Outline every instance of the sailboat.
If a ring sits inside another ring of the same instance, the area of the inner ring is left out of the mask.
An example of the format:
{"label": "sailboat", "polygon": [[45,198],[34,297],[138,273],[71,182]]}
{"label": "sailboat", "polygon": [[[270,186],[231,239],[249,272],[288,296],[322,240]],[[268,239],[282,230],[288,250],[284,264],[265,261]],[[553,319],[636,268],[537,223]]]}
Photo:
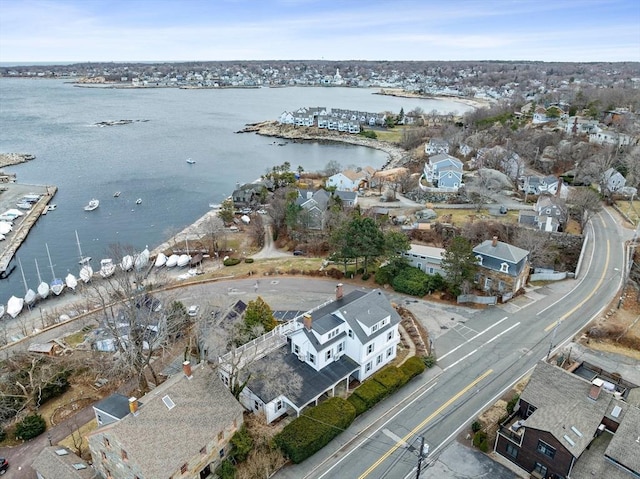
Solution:
{"label": "sailboat", "polygon": [[50,290],[50,288],[48,284],[44,281],[42,281],[37,260],[38,259],[34,259],[35,261],[39,284],[37,288],[37,290],[38,294],[41,299],[46,299],[49,294]]}
{"label": "sailboat", "polygon": [[122,259],[120,263],[120,266],[122,270],[126,272],[132,270],[134,261],[132,256],[130,255],[125,255]]}
{"label": "sailboat", "polygon": [[50,289],[56,296],[61,294],[65,287],[65,283],[59,278],[56,278],[52,263],[48,246],[48,244],[45,244],[49,261],[52,274],[53,278],[50,284]]}
{"label": "sailboat", "polygon": [[67,287],[74,291],[78,284],[77,279],[72,273],[68,273],[66,277],[65,278],[65,283]]}
{"label": "sailboat", "polygon": [[83,266],[81,266],[79,274],[80,278],[84,283],[88,283],[93,275],[93,270],[90,264],[91,258],[92,257],[84,256],[81,249],[79,240],[77,230],[75,231],[79,254],[80,258],[79,263]]}
{"label": "sailboat", "polygon": [[157,256],[154,265],[156,266],[155,267],[159,268],[165,265],[167,261],[167,257],[164,253],[160,252]]}
{"label": "sailboat", "polygon": [[177,262],[177,266],[179,267],[183,267],[187,266],[190,262],[192,257],[188,254],[189,252],[188,239],[185,239],[187,253],[185,254],[180,255]]}
{"label": "sailboat", "polygon": [[134,263],[135,265],[136,270],[141,270],[146,267],[149,261],[150,253],[148,249],[148,246],[146,246],[144,251],[137,255],[136,255]]}
{"label": "sailboat", "polygon": [[7,308],[7,313],[13,318],[17,317],[18,314],[22,311],[24,303],[24,299],[12,295],[8,301]]}
{"label": "sailboat", "polygon": [[24,303],[29,307],[34,304],[37,298],[36,293],[32,289],[28,288],[26,280],[21,262],[20,258],[17,259],[19,264],[26,293],[24,299]]}
{"label": "sailboat", "polygon": [[100,274],[103,278],[107,278],[111,276],[115,273],[116,267],[112,259],[110,258],[106,258],[101,260],[101,268],[99,272]]}

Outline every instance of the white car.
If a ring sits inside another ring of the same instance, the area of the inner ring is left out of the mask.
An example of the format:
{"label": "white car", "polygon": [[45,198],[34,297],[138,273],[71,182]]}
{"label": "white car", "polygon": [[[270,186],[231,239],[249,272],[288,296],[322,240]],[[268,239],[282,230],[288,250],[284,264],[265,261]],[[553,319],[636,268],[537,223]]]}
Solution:
{"label": "white car", "polygon": [[199,305],[191,305],[188,309],[187,314],[192,317],[197,315],[199,311],[200,308]]}

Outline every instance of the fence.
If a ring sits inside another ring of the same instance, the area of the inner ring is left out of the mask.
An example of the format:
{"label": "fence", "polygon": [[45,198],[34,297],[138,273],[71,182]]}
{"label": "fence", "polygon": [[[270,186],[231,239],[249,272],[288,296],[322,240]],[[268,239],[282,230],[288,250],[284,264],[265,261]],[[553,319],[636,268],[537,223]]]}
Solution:
{"label": "fence", "polygon": [[565,279],[569,276],[567,272],[546,272],[542,273],[535,273],[530,275],[529,281],[560,281]]}
{"label": "fence", "polygon": [[468,294],[466,295],[461,295],[457,297],[457,303],[467,303],[471,302],[472,303],[479,304],[492,305],[497,303],[497,297],[493,296],[480,296]]}

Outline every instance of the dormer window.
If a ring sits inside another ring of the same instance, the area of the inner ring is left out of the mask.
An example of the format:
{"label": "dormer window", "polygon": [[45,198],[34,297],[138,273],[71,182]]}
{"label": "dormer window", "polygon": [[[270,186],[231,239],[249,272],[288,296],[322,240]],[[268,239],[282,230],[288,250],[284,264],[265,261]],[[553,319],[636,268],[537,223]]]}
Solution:
{"label": "dormer window", "polygon": [[481,265],[483,264],[483,257],[481,255],[477,255],[476,258],[478,264]]}
{"label": "dormer window", "polygon": [[509,271],[509,267],[508,263],[504,262],[501,265],[500,271],[504,273],[508,273]]}
{"label": "dormer window", "polygon": [[371,327],[371,332],[373,333],[377,331],[379,327],[379,326],[380,325],[376,324]]}

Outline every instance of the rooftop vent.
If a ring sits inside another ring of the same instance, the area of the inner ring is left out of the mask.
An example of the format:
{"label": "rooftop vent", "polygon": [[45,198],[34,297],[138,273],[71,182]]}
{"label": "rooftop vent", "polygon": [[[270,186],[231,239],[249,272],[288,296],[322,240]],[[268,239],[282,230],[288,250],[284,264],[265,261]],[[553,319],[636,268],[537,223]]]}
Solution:
{"label": "rooftop vent", "polygon": [[575,426],[571,426],[571,429],[577,436],[582,437],[583,437],[583,435]]}
{"label": "rooftop vent", "polygon": [[621,406],[615,405],[611,413],[611,416],[615,418],[618,418],[622,410]]}
{"label": "rooftop vent", "polygon": [[87,468],[88,467],[84,464],[80,463],[74,463],[73,465],[74,469],[78,470],[82,470]]}
{"label": "rooftop vent", "polygon": [[575,446],[575,443],[569,436],[565,435],[564,434],[563,439],[572,446]]}
{"label": "rooftop vent", "polygon": [[175,403],[173,401],[169,396],[170,395],[165,395],[162,399],[162,400],[166,407],[170,410],[174,408],[175,407]]}
{"label": "rooftop vent", "polygon": [[65,449],[58,449],[54,451],[59,456],[64,456],[69,454],[67,450]]}

